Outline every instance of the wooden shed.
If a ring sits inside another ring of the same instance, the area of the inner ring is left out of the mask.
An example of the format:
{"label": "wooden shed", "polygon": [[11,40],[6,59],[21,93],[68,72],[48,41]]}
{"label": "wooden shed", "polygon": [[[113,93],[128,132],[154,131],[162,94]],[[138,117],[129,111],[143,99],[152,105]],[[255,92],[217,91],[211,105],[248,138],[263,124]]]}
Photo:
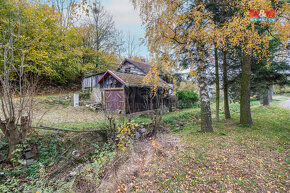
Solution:
{"label": "wooden shed", "polygon": [[98,73],[94,74],[84,77],[84,78],[82,82],[82,89],[90,89],[91,91],[91,100],[97,103],[102,103],[102,92],[98,83],[99,79],[103,76],[105,72],[101,72],[103,73]]}
{"label": "wooden shed", "polygon": [[165,81],[161,80],[157,83],[158,90],[154,96],[152,93],[152,85],[144,84],[143,80],[146,76],[139,74],[128,73],[113,71],[108,70],[98,81],[101,90],[103,90],[103,100],[104,108],[108,111],[114,111],[126,113],[130,113],[149,110],[160,108],[169,108],[169,101],[168,92],[170,87]]}

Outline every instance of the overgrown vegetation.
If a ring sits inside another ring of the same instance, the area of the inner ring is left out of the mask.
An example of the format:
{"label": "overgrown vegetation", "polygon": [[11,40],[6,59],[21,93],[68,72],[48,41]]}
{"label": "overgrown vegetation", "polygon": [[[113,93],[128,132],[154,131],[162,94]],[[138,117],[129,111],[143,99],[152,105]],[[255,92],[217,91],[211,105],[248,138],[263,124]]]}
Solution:
{"label": "overgrown vegetation", "polygon": [[[65,181],[59,181],[60,176],[69,177],[69,174],[72,169],[82,163],[90,163],[96,161],[101,156],[102,159],[106,159],[102,155],[106,154],[106,146],[104,146],[104,136],[94,133],[77,134],[75,133],[66,134],[62,133],[45,133],[47,134],[37,137],[29,139],[38,146],[38,158],[30,165],[20,165],[14,168],[6,167],[6,165],[1,165],[0,186],[1,192],[34,192],[38,191],[49,192],[53,192],[64,185]],[[56,186],[50,186],[46,188],[47,184],[49,178],[53,179],[53,184]],[[70,190],[65,188],[62,190]],[[25,179],[29,180],[27,183]]]}

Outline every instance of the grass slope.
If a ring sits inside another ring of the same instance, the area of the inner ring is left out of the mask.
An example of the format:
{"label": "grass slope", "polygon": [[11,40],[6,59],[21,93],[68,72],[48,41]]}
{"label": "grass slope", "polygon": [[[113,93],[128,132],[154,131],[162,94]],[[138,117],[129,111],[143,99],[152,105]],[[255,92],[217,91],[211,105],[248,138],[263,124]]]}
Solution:
{"label": "grass slope", "polygon": [[[255,191],[262,192],[287,192],[290,187],[288,182],[289,178],[289,137],[290,131],[289,110],[279,107],[276,102],[270,107],[264,107],[257,105],[252,108],[252,113],[254,124],[253,128],[249,128],[239,125],[238,113],[233,114],[234,119],[228,121],[214,122],[215,133],[199,133],[199,125],[189,124],[175,134],[181,138],[181,144],[183,141],[183,148],[172,149],[169,154],[164,153],[168,147],[160,146],[156,148],[155,156],[144,170],[126,189],[130,191],[141,192],[151,191],[172,192],[209,192],[213,191],[224,192],[251,192]],[[182,117],[182,112],[176,113],[176,119],[171,114],[173,120],[178,120]]]}

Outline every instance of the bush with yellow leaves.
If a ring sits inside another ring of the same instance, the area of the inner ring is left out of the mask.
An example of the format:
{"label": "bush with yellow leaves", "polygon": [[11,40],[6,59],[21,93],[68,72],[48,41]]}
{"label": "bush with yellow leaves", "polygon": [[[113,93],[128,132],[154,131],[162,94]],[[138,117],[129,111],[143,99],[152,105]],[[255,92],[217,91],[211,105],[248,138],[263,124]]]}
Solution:
{"label": "bush with yellow leaves", "polygon": [[117,127],[117,132],[116,139],[118,143],[118,149],[125,151],[128,146],[132,143],[133,136],[136,131],[136,130],[139,125],[137,123],[128,121],[130,122],[128,122]]}

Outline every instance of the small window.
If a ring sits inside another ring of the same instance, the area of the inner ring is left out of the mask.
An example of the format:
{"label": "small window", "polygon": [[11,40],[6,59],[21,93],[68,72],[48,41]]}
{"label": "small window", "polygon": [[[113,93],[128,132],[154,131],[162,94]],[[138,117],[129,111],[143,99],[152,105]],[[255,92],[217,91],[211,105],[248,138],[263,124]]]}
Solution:
{"label": "small window", "polygon": [[126,68],[125,71],[127,73],[129,73],[131,68]]}

